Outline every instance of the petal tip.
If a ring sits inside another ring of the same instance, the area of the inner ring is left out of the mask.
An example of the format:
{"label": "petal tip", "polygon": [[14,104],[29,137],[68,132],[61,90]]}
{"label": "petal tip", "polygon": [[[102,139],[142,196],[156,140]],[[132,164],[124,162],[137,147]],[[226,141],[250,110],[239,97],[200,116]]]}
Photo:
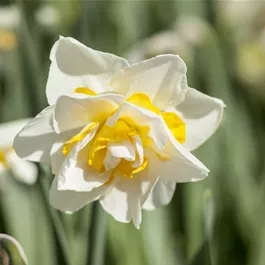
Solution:
{"label": "petal tip", "polygon": [[223,100],[216,98],[215,97],[215,101],[221,106],[219,107],[226,108],[227,106],[223,101]]}
{"label": "petal tip", "polygon": [[203,169],[202,170],[200,174],[200,179],[202,180],[206,178],[206,176],[207,178],[210,172],[210,170],[206,167]]}
{"label": "petal tip", "polygon": [[140,230],[140,224],[136,224],[134,223],[135,228],[138,230]]}

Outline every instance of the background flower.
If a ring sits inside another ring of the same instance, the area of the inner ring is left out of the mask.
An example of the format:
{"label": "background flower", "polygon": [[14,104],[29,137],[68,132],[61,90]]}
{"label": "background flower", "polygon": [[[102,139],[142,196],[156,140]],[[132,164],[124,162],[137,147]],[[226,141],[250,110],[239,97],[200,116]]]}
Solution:
{"label": "background flower", "polygon": [[33,184],[36,182],[38,173],[36,165],[33,163],[20,159],[15,152],[13,148],[13,142],[16,135],[29,121],[31,119],[23,119],[19,120],[0,124],[0,174],[4,174],[7,170],[11,170],[13,175],[17,180],[27,184]]}

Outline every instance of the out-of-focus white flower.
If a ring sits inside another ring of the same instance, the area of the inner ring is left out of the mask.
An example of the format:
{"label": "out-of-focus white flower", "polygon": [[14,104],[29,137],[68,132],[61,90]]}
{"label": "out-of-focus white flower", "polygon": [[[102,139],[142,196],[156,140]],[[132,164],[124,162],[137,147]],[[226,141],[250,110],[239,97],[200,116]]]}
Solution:
{"label": "out-of-focus white flower", "polygon": [[265,1],[247,0],[232,0],[228,1],[224,0],[218,0],[216,6],[217,22],[222,28],[226,37],[227,38],[231,39],[240,45],[242,44],[242,41],[249,41],[249,39],[253,39],[255,32],[259,31],[261,25],[264,25],[265,5]]}
{"label": "out-of-focus white flower", "polygon": [[175,29],[178,33],[180,37],[181,38],[185,40],[188,44],[193,45],[199,45],[209,37],[211,33],[211,30],[209,24],[204,20],[198,17],[190,16],[184,16],[177,20],[175,24]]}
{"label": "out-of-focus white flower", "polygon": [[8,6],[0,7],[0,53],[2,50],[7,51],[12,50],[17,44],[17,37],[14,31],[14,30],[19,24],[21,20],[21,15],[18,6],[14,5],[10,5]]}
{"label": "out-of-focus white flower", "polygon": [[198,17],[190,16],[184,16],[177,20],[174,26],[174,29],[160,32],[138,43],[133,47],[129,51],[125,56],[125,57],[130,63],[134,63],[144,59],[146,59],[162,54],[168,54],[168,53],[180,55],[188,64],[192,62],[194,55],[193,50],[194,46],[202,44],[205,41],[211,36],[211,28],[207,22]]}
{"label": "out-of-focus white flower", "polygon": [[190,47],[183,37],[174,30],[168,30],[156,34],[147,39],[140,42],[127,53],[124,57],[131,63],[133,63],[156,56],[157,55],[166,54],[170,53],[179,55],[186,60],[190,59],[191,55]]}
{"label": "out-of-focus white flower", "polygon": [[59,19],[60,19],[58,10],[51,4],[46,3],[46,4],[41,5],[37,10],[35,14],[36,19],[38,23],[48,29],[55,26],[59,23]]}
{"label": "out-of-focus white flower", "polygon": [[0,29],[12,29],[16,28],[19,24],[21,20],[21,14],[19,10],[18,6],[14,5],[7,5],[9,6],[4,6],[0,7]]}
{"label": "out-of-focus white flower", "polygon": [[[17,44],[17,37],[15,33],[11,31],[5,29],[1,29],[0,27],[0,52],[3,51],[7,51],[11,50],[15,48]],[[1,64],[0,68],[2,66]]]}
{"label": "out-of-focus white flower", "polygon": [[264,85],[265,79],[264,73],[265,71],[265,36],[265,28],[255,39],[249,40],[245,43],[241,43],[236,51],[235,64],[235,70],[238,78],[247,85],[249,86],[248,93],[255,97],[258,97],[259,99],[264,101],[265,97]]}
{"label": "out-of-focus white flower", "polygon": [[91,201],[99,200],[103,208],[117,220],[121,222],[133,222],[138,229],[141,222],[141,209],[153,209],[170,202],[177,182],[197,181],[207,177],[209,170],[189,152],[197,148],[211,136],[219,125],[222,117],[224,105],[221,100],[207,96],[187,86],[186,65],[178,55],[163,55],[131,65],[125,60],[114,55],[93,50],[74,39],[61,37],[52,48],[50,56],[51,63],[46,92],[49,106],[33,119],[15,138],[14,147],[19,156],[31,160],[51,163],[52,170],[55,175],[50,194],[50,203],[56,208],[68,213],[76,211]]}
{"label": "out-of-focus white flower", "polygon": [[35,164],[31,162],[23,160],[17,156],[13,148],[13,141],[16,135],[29,121],[29,119],[23,119],[19,120],[0,124],[0,174],[4,173],[6,170],[10,169],[13,173],[14,177],[18,180],[27,184],[35,184],[37,177],[37,168]]}
{"label": "out-of-focus white flower", "polygon": [[231,1],[223,0],[218,0],[217,3],[217,14],[218,18],[222,20],[226,25],[233,27],[242,27],[242,24],[247,25],[252,22],[253,22],[253,19],[257,18],[260,12],[261,11],[265,9],[265,5],[264,1],[248,0],[229,0]]}

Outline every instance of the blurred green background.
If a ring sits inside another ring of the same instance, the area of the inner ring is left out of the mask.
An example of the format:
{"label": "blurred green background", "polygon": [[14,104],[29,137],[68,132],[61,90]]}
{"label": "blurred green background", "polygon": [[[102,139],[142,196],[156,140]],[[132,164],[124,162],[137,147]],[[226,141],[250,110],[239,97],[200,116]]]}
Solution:
{"label": "blurred green background", "polygon": [[[67,0],[55,1],[35,0],[19,1],[1,0],[0,9],[0,121],[4,122],[21,118],[34,116],[46,106],[45,87],[49,65],[49,53],[53,43],[57,40],[59,35],[72,36],[92,48],[125,56],[131,63],[163,53],[177,53],[187,62],[189,86],[215,97],[221,98],[227,105],[223,122],[217,133],[194,154],[212,171],[205,181],[188,184],[179,184],[171,204],[153,212],[144,212],[142,225],[139,231],[134,228],[132,224],[120,224],[108,216],[105,261],[107,265],[188,265],[225,265],[261,265],[265,264],[265,166],[265,1],[188,1],[137,1]],[[38,184],[31,186],[19,183],[10,175],[4,181],[0,177],[0,232],[10,234],[20,241],[25,250],[31,265],[65,265],[64,250],[58,234],[58,228],[50,219],[62,224],[69,243],[69,253],[74,264],[89,265],[87,259],[89,244],[88,240],[91,204],[71,216],[55,212],[45,201],[51,178],[48,168],[41,165]]]}

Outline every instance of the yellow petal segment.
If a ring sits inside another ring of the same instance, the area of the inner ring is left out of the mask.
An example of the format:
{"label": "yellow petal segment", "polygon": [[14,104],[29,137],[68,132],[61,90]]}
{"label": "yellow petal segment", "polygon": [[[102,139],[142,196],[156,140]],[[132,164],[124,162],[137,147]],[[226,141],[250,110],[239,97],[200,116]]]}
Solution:
{"label": "yellow petal segment", "polygon": [[158,114],[160,113],[160,109],[158,108],[154,105],[152,103],[148,96],[144,93],[138,92],[140,93],[135,93],[128,98],[127,99],[126,101],[133,104],[143,108],[145,108]]}
{"label": "yellow petal segment", "polygon": [[98,136],[97,140],[104,141],[102,140],[106,140],[112,142],[117,142],[123,140],[130,139],[130,137],[136,136],[138,133],[135,127],[130,125],[128,121],[125,119],[119,119],[112,127],[105,124],[102,128]]}
{"label": "yellow petal segment", "polygon": [[126,101],[138,106],[149,110],[157,114],[161,114],[163,118],[170,130],[174,136],[180,143],[184,143],[186,138],[186,128],[185,124],[178,115],[172,112],[165,112],[161,113],[159,108],[158,108],[153,104],[152,103],[149,97],[144,93],[136,93],[132,95],[131,95]]}
{"label": "yellow petal segment", "polygon": [[124,176],[131,179],[132,177],[133,179],[133,174],[139,173],[140,172],[145,169],[148,163],[148,159],[146,158],[145,158],[142,165],[137,168],[132,167],[132,166],[134,162],[132,161],[128,161],[124,159],[123,158],[117,167],[116,166],[115,172],[117,172],[122,176]]}
{"label": "yellow petal segment", "polygon": [[0,150],[0,163],[5,167],[7,167],[7,162],[5,157],[5,153],[4,152]]}
{"label": "yellow petal segment", "polygon": [[92,152],[90,151],[88,162],[90,166],[91,166],[99,172],[101,173],[105,171],[104,162],[104,160],[106,156],[107,150],[106,146],[101,145]]}
{"label": "yellow petal segment", "polygon": [[[136,131],[136,133],[135,135],[139,135],[142,141],[143,146],[147,147],[151,147],[152,143],[152,139],[149,136],[150,127],[146,125],[140,125],[135,122],[131,117],[127,116],[124,117],[119,120],[121,120],[125,122],[125,123]],[[135,136],[134,135],[130,135],[133,136]]]}
{"label": "yellow petal segment", "polygon": [[74,92],[77,93],[86,94],[92,96],[96,96],[97,94],[97,93],[87,87],[79,87],[75,89]]}
{"label": "yellow petal segment", "polygon": [[69,140],[64,143],[62,152],[63,152],[65,156],[69,155],[69,154],[75,145],[80,141],[85,138],[86,135],[93,130],[98,123],[96,122],[94,122],[86,126],[76,135]]}
{"label": "yellow petal segment", "polygon": [[186,139],[186,128],[185,124],[177,114],[173,112],[163,112],[161,114],[165,122],[170,130],[174,136],[180,143],[184,143]]}

